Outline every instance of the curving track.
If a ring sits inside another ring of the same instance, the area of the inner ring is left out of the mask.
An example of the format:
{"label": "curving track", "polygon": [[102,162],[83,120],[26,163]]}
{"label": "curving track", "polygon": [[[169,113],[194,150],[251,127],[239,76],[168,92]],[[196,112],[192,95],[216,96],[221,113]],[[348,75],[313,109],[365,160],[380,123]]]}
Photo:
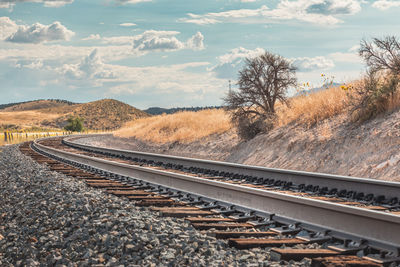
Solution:
{"label": "curving track", "polygon": [[400,261],[400,204],[398,199],[400,183],[378,181],[374,180],[330,175],[263,168],[229,163],[200,160],[129,151],[125,151],[93,147],[79,144],[73,141],[77,136],[63,139],[57,138],[42,139],[32,143],[32,148],[43,155],[65,163],[59,171],[76,168],[99,176],[107,182],[87,178],[92,185],[107,189],[114,194],[127,197],[146,206],[163,206],[156,209],[166,216],[188,217],[196,228],[224,230],[213,233],[219,238],[229,238],[229,243],[237,248],[294,246],[300,244],[305,245],[315,243],[323,245],[314,249],[274,249],[275,254],[282,259],[295,259],[333,256],[330,261],[340,260],[345,262],[349,256],[342,255],[358,255],[355,260],[361,265],[364,260],[369,264],[387,264]]}

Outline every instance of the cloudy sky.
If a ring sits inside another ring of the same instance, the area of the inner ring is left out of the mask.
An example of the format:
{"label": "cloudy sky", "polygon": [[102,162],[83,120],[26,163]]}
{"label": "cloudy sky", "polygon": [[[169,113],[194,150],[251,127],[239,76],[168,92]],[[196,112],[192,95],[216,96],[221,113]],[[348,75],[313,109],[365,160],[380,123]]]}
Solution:
{"label": "cloudy sky", "polygon": [[140,108],[155,106],[165,107],[219,105],[222,97],[228,89],[228,80],[234,82],[245,58],[257,56],[266,50],[283,56],[293,61],[299,69],[298,76],[300,82],[310,82],[314,87],[321,84],[321,73],[335,77],[335,82],[346,82],[361,76],[364,67],[357,54],[358,45],[361,39],[391,35],[400,36],[400,0],[394,0],[157,0],[0,0],[0,103],[4,103],[45,98],[57,98],[80,102],[92,101],[103,98],[112,98],[120,100]]}

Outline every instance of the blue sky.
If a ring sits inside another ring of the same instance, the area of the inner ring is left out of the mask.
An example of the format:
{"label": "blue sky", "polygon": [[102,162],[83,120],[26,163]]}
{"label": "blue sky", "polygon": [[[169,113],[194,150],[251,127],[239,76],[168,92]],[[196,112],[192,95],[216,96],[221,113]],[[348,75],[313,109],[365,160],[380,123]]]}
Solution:
{"label": "blue sky", "polygon": [[297,76],[300,83],[309,82],[313,88],[322,84],[321,73],[335,77],[334,82],[347,82],[361,77],[365,67],[356,53],[360,40],[389,35],[399,36],[399,23],[400,1],[390,0],[208,0],[198,1],[176,0],[0,0],[0,103],[4,103],[37,99],[57,98],[80,102],[84,102],[107,98],[117,99],[140,108],[155,106],[163,107],[221,105],[221,97],[228,91],[228,80],[234,82],[245,58],[257,56],[266,51],[279,54],[291,60],[298,68]]}

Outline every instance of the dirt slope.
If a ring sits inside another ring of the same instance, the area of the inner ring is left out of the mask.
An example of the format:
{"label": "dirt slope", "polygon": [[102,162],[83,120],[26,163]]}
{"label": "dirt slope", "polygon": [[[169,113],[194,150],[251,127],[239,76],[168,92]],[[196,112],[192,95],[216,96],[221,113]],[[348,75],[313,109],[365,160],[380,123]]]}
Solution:
{"label": "dirt slope", "polygon": [[185,156],[219,160],[270,167],[317,172],[400,181],[400,120],[400,110],[357,126],[346,123],[346,117],[342,115],[326,121],[310,129],[299,126],[291,125],[275,129],[267,134],[260,135],[247,142],[240,142],[236,135],[232,132],[221,135],[216,135],[188,144],[181,144],[177,143],[158,145],[143,142],[133,139],[124,139],[111,137],[94,139],[85,141],[96,145]]}

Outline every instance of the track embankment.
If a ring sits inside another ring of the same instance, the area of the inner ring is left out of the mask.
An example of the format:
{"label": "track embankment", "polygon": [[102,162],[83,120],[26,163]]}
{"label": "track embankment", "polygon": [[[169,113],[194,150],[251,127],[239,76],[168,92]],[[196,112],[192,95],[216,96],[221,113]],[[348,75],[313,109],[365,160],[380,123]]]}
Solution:
{"label": "track embankment", "polygon": [[[264,260],[278,260],[280,264],[310,264],[309,257],[313,266],[328,266],[341,263],[362,266],[378,266],[382,264],[399,261],[397,243],[398,239],[389,233],[398,228],[397,204],[399,200],[391,194],[380,196],[381,186],[399,186],[394,184],[372,181],[367,185],[351,177],[323,177],[319,174],[291,173],[284,170],[278,171],[281,178],[271,179],[271,175],[277,175],[276,170],[271,170],[204,161],[200,162],[187,159],[170,158],[163,156],[117,151],[106,151],[96,148],[70,147],[73,143],[62,143],[60,139],[47,139],[34,144],[33,148],[44,155],[37,154],[25,144],[20,150],[40,163],[48,165],[50,169],[84,181],[87,185],[131,201],[134,206],[143,208],[148,207],[160,217],[184,218],[191,225],[183,230],[195,229],[209,237],[215,237],[216,242],[236,249],[235,256],[241,251],[255,250],[265,254]],[[360,183],[361,189],[370,191],[361,192],[337,190],[337,178],[348,187],[353,183]],[[236,257],[233,263],[237,264],[242,259],[248,264],[253,258],[244,256],[240,260]],[[301,185],[299,181],[309,181],[313,179],[313,186]],[[324,180],[332,180],[324,186],[317,185]],[[202,167],[186,164],[185,162],[207,165]],[[256,264],[271,264],[258,260]],[[236,198],[229,197],[233,194],[237,194]],[[203,253],[210,254],[207,249]],[[174,159],[175,163],[167,162]],[[47,158],[51,153],[53,158]],[[289,176],[295,180],[289,181]]]}
{"label": "track embankment", "polygon": [[[158,212],[152,211],[148,208],[134,205],[128,198],[121,198],[100,189],[88,186],[86,180],[62,174],[60,168],[55,172],[56,165],[40,164],[20,152],[17,146],[3,147],[0,157],[0,266],[18,265],[29,266],[52,266],[56,265],[77,266],[87,265],[94,266],[114,266],[118,265],[133,266],[231,266],[243,264],[257,266],[263,265],[280,266],[280,262],[271,262],[269,249],[237,250],[228,246],[227,242],[198,231],[187,221],[172,217],[160,217]],[[306,259],[291,266],[304,266],[309,265],[310,260]]]}

